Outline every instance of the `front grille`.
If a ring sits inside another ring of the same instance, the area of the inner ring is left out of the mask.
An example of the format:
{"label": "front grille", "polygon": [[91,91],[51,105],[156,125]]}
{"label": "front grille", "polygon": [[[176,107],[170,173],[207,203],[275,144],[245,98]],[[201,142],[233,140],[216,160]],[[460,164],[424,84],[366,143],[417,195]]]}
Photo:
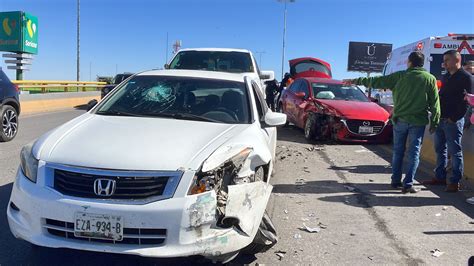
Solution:
{"label": "front grille", "polygon": [[134,245],[159,245],[164,243],[166,239],[167,233],[166,229],[133,228],[123,228],[123,240],[121,241],[98,239],[82,237],[76,237],[74,234],[74,223],[67,222],[50,219],[45,219],[45,223],[44,227],[48,233],[57,237],[58,237],[83,241],[103,243],[117,244]]}
{"label": "front grille", "polygon": [[[376,135],[381,133],[385,125],[385,123],[380,121],[362,120],[348,120],[347,119],[346,124],[349,130],[353,133],[361,135]],[[362,126],[367,126],[373,127],[373,133],[359,133],[359,127]]]}
{"label": "front grille", "polygon": [[[58,169],[54,169],[54,189],[65,195],[87,198],[125,199],[143,199],[156,196],[162,196],[170,176],[108,176],[82,173],[63,170]],[[94,191],[94,181],[101,178],[115,180],[116,184],[115,192],[111,196],[97,195]]]}

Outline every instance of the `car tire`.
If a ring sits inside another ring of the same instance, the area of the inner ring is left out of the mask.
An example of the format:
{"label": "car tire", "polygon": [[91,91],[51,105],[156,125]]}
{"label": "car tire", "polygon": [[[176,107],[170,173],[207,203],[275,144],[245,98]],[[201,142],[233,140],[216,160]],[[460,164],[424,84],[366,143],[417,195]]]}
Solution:
{"label": "car tire", "polygon": [[241,251],[242,254],[246,254],[251,255],[264,252],[268,250],[276,244],[278,240],[276,229],[274,225],[266,211],[263,216],[261,223],[257,232],[254,239],[251,244],[250,244]]}
{"label": "car tire", "polygon": [[18,130],[18,113],[16,109],[10,105],[4,105],[1,109],[1,116],[2,126],[0,130],[0,142],[6,142],[10,141],[16,137]]}
{"label": "car tire", "polygon": [[[284,110],[283,109],[282,103],[280,103],[282,102],[278,103],[277,110],[277,112],[285,114]],[[284,127],[288,127],[289,126],[289,122],[287,117],[286,123],[282,126]]]}
{"label": "car tire", "polygon": [[315,115],[311,114],[309,114],[307,119],[306,120],[304,128],[304,135],[307,141],[313,141],[315,138],[317,133],[316,130],[316,119]]}

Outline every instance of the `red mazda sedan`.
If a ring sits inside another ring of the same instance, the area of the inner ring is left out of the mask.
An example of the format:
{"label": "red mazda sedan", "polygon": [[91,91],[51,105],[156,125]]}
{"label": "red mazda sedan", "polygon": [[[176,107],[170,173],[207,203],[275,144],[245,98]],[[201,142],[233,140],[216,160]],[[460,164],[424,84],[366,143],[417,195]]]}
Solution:
{"label": "red mazda sedan", "polygon": [[392,133],[392,126],[389,119],[390,115],[384,108],[373,102],[356,86],[345,86],[341,81],[325,78],[306,77],[297,79],[293,82],[289,88],[284,91],[279,104],[280,110],[286,114],[288,121],[300,128],[304,129],[306,139],[311,140],[315,139],[320,140],[334,140],[344,142],[371,143],[387,143],[391,141]]}

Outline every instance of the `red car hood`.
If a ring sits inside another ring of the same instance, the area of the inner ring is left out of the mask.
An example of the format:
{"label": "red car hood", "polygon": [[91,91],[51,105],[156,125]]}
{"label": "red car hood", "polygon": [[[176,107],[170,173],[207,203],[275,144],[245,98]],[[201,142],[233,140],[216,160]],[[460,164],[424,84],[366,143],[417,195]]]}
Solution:
{"label": "red car hood", "polygon": [[381,121],[386,122],[389,118],[389,114],[387,111],[377,104],[372,102],[359,102],[355,101],[333,100],[326,100],[318,99],[314,101],[319,103],[328,109],[336,115],[345,117],[349,119]]}

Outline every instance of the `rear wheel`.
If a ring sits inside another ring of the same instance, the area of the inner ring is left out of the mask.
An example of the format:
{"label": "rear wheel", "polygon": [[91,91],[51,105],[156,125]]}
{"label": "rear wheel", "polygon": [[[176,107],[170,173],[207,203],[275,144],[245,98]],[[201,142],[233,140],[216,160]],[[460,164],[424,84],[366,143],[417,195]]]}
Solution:
{"label": "rear wheel", "polygon": [[0,142],[7,142],[11,140],[17,135],[18,127],[18,116],[17,112],[15,108],[9,105],[4,105],[1,109],[1,115],[2,127],[0,133]]}
{"label": "rear wheel", "polygon": [[311,141],[315,139],[316,135],[316,119],[315,115],[311,114],[309,114],[307,119],[306,120],[305,124],[304,131],[305,138],[309,141]]}

